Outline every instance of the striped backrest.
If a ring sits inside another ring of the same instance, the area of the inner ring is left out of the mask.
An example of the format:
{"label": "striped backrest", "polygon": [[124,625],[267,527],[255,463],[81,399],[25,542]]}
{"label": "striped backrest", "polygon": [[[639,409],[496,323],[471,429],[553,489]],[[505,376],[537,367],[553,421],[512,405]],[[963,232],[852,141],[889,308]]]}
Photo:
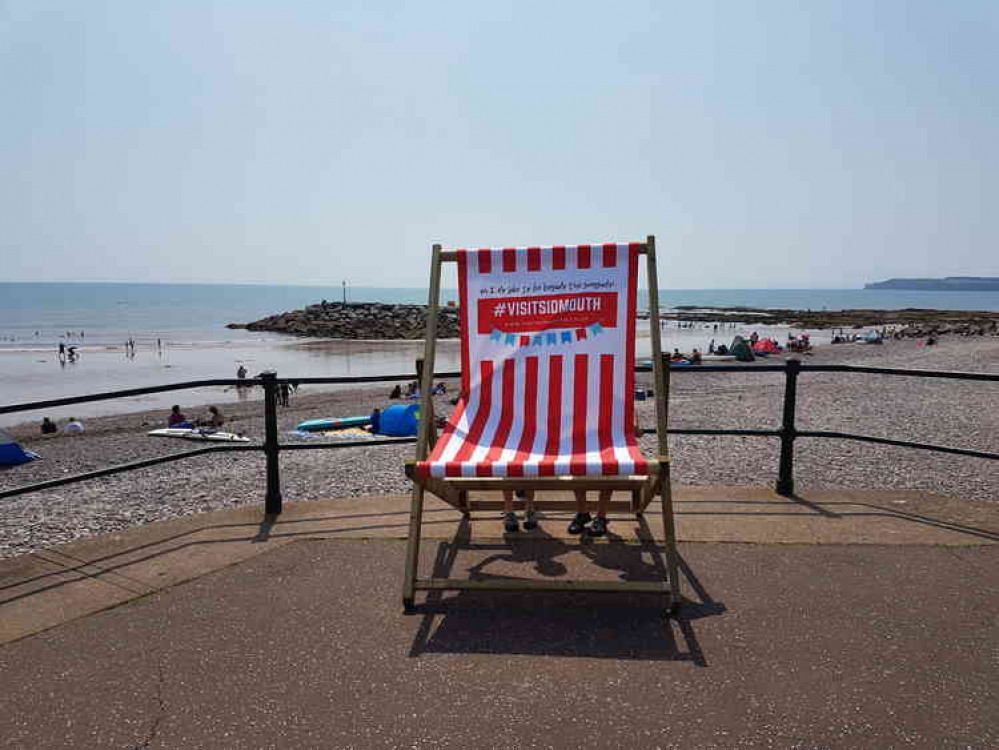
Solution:
{"label": "striped backrest", "polygon": [[417,464],[417,473],[437,477],[477,477],[647,474],[648,467],[637,446],[634,431],[634,375],[637,272],[640,243],[469,250],[458,250],[461,327],[462,384],[458,405],[427,461]]}

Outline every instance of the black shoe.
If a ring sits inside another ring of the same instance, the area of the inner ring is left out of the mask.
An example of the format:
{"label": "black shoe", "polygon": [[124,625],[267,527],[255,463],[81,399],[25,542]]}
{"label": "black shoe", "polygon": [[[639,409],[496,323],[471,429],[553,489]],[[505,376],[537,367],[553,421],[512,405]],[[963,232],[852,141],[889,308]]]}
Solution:
{"label": "black shoe", "polygon": [[533,530],[537,528],[538,524],[537,515],[533,509],[529,511],[525,512],[523,524],[525,530]]}
{"label": "black shoe", "polygon": [[592,518],[588,512],[581,512],[576,514],[573,520],[568,527],[568,533],[576,535],[583,533],[587,524],[589,524]]}
{"label": "black shoe", "polygon": [[608,523],[606,518],[598,516],[587,530],[587,536],[598,537],[606,535],[608,530]]}
{"label": "black shoe", "polygon": [[506,532],[513,533],[520,531],[519,524],[515,513],[511,512],[504,515],[504,528]]}

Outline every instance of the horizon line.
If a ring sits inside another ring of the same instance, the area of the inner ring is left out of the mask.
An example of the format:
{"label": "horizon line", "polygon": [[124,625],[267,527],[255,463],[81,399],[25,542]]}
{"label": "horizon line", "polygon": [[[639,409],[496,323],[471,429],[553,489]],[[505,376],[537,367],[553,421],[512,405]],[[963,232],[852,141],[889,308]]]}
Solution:
{"label": "horizon line", "polygon": [[[156,286],[255,286],[342,289],[342,282],[325,284],[289,282],[251,281],[121,281],[95,280],[53,281],[30,280],[17,280],[13,281],[0,281],[0,284],[21,285],[62,284],[71,285],[133,285]],[[682,291],[886,291],[884,290],[870,290],[863,287],[714,287],[667,287],[660,286],[659,290]],[[346,289],[374,289],[427,290],[429,286],[379,286],[367,284],[352,284],[347,282]],[[891,291],[948,291],[946,290],[887,290]],[[640,284],[639,290],[647,291],[647,287]],[[441,287],[455,292],[456,288]]]}

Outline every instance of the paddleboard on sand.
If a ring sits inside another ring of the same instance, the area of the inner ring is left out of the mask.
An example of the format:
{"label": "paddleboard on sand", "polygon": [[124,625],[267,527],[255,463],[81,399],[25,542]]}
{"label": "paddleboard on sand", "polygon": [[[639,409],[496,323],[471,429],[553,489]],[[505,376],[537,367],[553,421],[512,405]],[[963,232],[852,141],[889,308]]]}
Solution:
{"label": "paddleboard on sand", "polygon": [[370,424],[371,420],[370,416],[353,416],[355,417],[333,418],[317,419],[304,421],[297,425],[297,429],[305,432],[328,431],[356,427],[362,427]]}
{"label": "paddleboard on sand", "polygon": [[244,443],[251,442],[249,438],[232,433],[219,431],[213,431],[195,428],[193,429],[163,428],[150,431],[146,434],[150,436],[177,438],[195,440],[225,442],[237,442]]}

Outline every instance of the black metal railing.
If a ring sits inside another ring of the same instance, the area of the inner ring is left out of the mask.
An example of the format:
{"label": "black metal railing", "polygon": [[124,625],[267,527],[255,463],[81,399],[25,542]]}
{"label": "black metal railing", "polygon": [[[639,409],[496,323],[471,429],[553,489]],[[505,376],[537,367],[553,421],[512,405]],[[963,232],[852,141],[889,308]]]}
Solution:
{"label": "black metal railing", "polygon": [[[265,513],[277,515],[283,510],[280,483],[280,453],[284,451],[336,449],[376,446],[415,442],[415,438],[394,438],[281,445],[278,438],[277,413],[278,390],[283,384],[346,385],[417,380],[422,363],[417,362],[417,374],[333,377],[278,378],[275,373],[264,373],[254,379],[211,379],[1,406],[0,415],[39,410],[68,405],[194,388],[217,386],[261,386],[264,392],[265,430],[263,444],[219,445],[178,452],[0,491],[2,499],[211,453],[262,451],[266,461]],[[798,378],[802,372],[858,373],[894,376],[999,382],[999,374],[903,369],[845,365],[802,365],[799,359],[789,359],[782,365],[709,365],[671,369],[672,374],[720,372],[784,372],[785,381],[781,427],[774,429],[670,428],[668,434],[682,435],[775,437],[780,439],[780,456],[775,491],[784,496],[794,495],[794,441],[799,438],[844,439],[994,460],[999,460],[999,453],[833,431],[797,430],[796,413]],[[459,372],[434,373],[434,379],[451,379],[461,377]],[[652,372],[651,364],[635,368],[639,372]]]}

